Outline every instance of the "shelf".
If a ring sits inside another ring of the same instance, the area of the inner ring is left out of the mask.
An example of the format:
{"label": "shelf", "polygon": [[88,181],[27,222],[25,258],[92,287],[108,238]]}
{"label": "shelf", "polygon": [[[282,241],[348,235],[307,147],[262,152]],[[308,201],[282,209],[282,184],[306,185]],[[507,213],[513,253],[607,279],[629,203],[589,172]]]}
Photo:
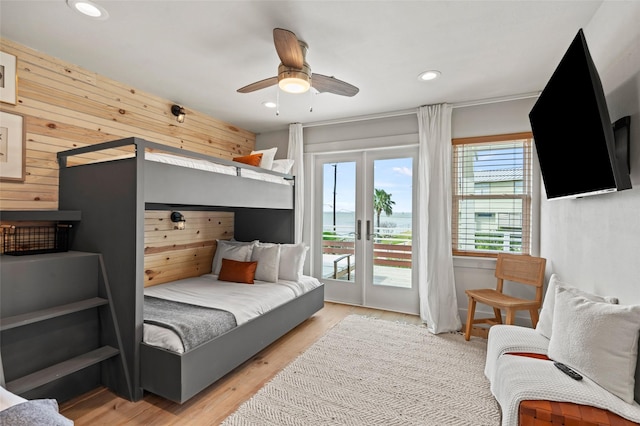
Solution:
{"label": "shelf", "polygon": [[101,362],[119,354],[120,351],[110,346],[104,346],[92,351],[62,362],[9,382],[6,385],[6,389],[18,395],[36,388],[73,373]]}
{"label": "shelf", "polygon": [[81,211],[71,210],[5,210],[0,212],[0,220],[3,221],[81,221]]}
{"label": "shelf", "polygon": [[67,304],[53,307],[41,310],[13,316],[0,319],[0,331],[8,330],[14,328],[41,321],[92,308],[108,304],[107,299],[96,297],[93,298]]}

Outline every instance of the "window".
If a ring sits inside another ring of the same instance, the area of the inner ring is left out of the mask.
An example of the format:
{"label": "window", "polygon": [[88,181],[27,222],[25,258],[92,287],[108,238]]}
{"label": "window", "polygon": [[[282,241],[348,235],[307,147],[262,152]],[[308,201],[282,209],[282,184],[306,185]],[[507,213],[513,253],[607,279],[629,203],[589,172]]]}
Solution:
{"label": "window", "polygon": [[519,133],[514,134],[458,139],[453,140],[453,162],[452,175],[453,181],[452,236],[453,254],[457,255],[493,257],[499,252],[507,252],[529,254],[531,237],[532,155],[532,133]]}

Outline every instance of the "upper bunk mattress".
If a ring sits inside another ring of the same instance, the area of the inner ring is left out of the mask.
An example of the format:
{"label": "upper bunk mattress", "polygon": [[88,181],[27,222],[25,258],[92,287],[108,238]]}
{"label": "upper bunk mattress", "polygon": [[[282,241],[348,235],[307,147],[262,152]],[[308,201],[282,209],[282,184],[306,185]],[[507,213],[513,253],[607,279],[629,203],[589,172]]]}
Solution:
{"label": "upper bunk mattress", "polygon": [[[187,157],[183,157],[167,153],[145,152],[145,160],[153,161],[168,164],[211,172],[236,176],[238,175],[238,167],[226,165],[212,162],[201,159],[196,159]],[[280,176],[244,168],[240,168],[240,176],[248,178],[270,182],[290,185],[293,182]]]}

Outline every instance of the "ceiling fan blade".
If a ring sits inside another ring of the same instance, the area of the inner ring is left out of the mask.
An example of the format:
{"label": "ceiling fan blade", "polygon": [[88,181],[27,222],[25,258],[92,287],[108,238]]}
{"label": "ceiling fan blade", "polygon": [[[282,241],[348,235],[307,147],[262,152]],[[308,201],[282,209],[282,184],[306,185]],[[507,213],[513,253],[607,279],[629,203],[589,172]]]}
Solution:
{"label": "ceiling fan blade", "polygon": [[304,55],[297,37],[292,31],[279,28],[275,28],[273,31],[274,44],[278,55],[283,65],[293,68],[299,69],[303,68],[304,62]]}
{"label": "ceiling fan blade", "polygon": [[358,88],[350,84],[332,77],[319,74],[313,73],[311,79],[313,89],[314,88],[321,93],[326,92],[344,96],[352,97],[359,92]]}
{"label": "ceiling fan blade", "polygon": [[242,93],[247,93],[255,91],[269,87],[278,83],[278,77],[271,77],[266,79],[252,83],[237,90],[237,92]]}

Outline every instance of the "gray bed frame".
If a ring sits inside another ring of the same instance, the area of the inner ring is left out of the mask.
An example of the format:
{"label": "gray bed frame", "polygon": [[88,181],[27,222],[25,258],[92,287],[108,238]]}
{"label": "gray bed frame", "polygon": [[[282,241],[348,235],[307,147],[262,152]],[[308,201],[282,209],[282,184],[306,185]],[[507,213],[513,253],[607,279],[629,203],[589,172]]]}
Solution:
{"label": "gray bed frame", "polygon": [[[81,210],[83,219],[72,229],[71,249],[75,250],[102,253],[111,286],[112,300],[120,331],[122,363],[110,363],[102,375],[103,383],[118,394],[132,401],[140,400],[145,390],[179,403],[184,402],[238,366],[321,309],[324,304],[324,286],[319,287],[275,309],[183,354],[178,354],[142,343],[144,282],[144,214],[146,209],[161,210],[217,210],[234,212],[235,239],[247,241],[257,240],[291,244],[294,240],[294,186],[193,169],[145,160],[143,153],[149,149],[235,166],[240,174],[244,168],[264,172],[263,169],[166,146],[136,138],[127,138],[57,153],[60,167],[59,188],[59,210]],[[73,166],[69,166],[68,158],[109,149],[117,149],[134,145],[135,157]],[[117,343],[114,331],[102,330],[107,341]],[[294,177],[270,172],[290,179]]]}

